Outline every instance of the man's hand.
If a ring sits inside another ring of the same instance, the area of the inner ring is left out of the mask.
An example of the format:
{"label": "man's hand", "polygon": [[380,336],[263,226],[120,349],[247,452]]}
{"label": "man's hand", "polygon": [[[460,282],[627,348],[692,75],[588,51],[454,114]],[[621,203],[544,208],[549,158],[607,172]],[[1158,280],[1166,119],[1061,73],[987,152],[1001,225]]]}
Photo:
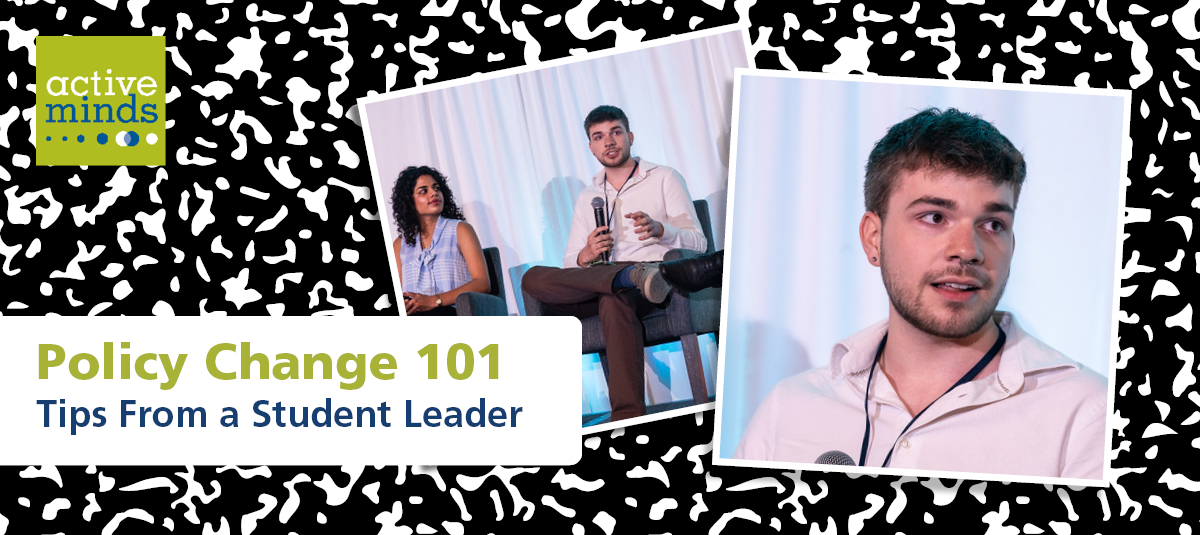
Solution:
{"label": "man's hand", "polygon": [[577,264],[581,267],[588,265],[600,257],[603,253],[611,250],[613,245],[614,239],[612,235],[608,234],[608,226],[596,227],[588,237],[585,247],[580,251],[577,257]]}
{"label": "man's hand", "polygon": [[645,240],[653,238],[662,238],[664,231],[662,223],[656,221],[643,212],[639,211],[634,213],[625,214],[625,218],[632,219],[635,226],[635,233],[639,236],[638,240]]}
{"label": "man's hand", "polygon": [[406,297],[405,304],[406,314],[410,315],[414,313],[431,310],[437,306],[435,297],[409,292],[402,293]]}

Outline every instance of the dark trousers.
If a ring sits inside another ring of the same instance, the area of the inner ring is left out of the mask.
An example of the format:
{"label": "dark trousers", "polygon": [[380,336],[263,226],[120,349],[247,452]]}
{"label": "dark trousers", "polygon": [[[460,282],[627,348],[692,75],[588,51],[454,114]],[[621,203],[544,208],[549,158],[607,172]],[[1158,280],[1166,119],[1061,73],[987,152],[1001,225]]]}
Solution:
{"label": "dark trousers", "polygon": [[609,396],[612,409],[612,421],[646,414],[644,391],[644,331],[641,319],[655,308],[636,288],[613,293],[612,284],[617,274],[632,263],[624,262],[575,269],[566,269],[538,266],[527,271],[522,280],[523,289],[557,315],[571,315],[582,319],[598,315],[602,325],[609,368],[608,378]]}

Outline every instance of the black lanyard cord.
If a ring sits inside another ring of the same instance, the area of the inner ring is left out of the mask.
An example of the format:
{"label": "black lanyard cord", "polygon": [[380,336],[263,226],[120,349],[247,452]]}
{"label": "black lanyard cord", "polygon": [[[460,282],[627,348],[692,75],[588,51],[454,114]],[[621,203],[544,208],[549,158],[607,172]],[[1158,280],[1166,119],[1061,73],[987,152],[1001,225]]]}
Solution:
{"label": "black lanyard cord", "polygon": [[[882,466],[887,467],[897,442],[924,413],[927,409],[955,388],[971,381],[989,364],[1002,348],[1006,340],[1006,334],[1000,328],[998,338],[986,354],[978,361],[976,365],[945,392],[914,416],[897,437],[888,453]],[[864,399],[864,411],[866,415],[866,425],[858,465],[864,467],[870,438],[871,424],[869,408],[869,402],[870,388],[875,368],[879,362],[887,340],[886,332],[880,343],[868,377]]]}
{"label": "black lanyard cord", "polygon": [[[603,188],[605,196],[605,205],[608,210],[606,225],[607,226],[611,227],[611,221],[613,217],[613,213],[617,199],[623,190],[624,186],[628,184],[630,179],[634,176],[640,164],[640,160],[635,160],[635,165],[626,180],[618,190],[614,197],[612,207],[608,209],[608,203],[607,190],[609,185],[607,182],[607,173],[605,176],[605,187]],[[611,233],[611,229],[610,227],[609,233]]]}

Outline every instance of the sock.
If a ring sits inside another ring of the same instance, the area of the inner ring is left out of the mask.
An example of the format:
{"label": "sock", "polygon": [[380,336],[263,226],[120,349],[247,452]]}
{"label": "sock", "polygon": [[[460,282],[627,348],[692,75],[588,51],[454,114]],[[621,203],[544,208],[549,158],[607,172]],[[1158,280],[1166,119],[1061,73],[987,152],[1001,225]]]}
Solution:
{"label": "sock", "polygon": [[630,276],[634,266],[627,266],[619,272],[612,282],[612,290],[615,292],[622,289],[634,288],[635,286]]}

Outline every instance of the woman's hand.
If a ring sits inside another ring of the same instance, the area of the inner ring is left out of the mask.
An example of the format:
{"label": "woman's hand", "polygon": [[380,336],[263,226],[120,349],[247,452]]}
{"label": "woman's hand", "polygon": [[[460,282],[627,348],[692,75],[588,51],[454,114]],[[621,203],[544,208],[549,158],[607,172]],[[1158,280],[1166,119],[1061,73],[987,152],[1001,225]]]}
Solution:
{"label": "woman's hand", "polygon": [[405,292],[403,295],[405,298],[405,306],[406,314],[410,315],[414,313],[425,312],[433,309],[437,307],[436,297],[409,292]]}

